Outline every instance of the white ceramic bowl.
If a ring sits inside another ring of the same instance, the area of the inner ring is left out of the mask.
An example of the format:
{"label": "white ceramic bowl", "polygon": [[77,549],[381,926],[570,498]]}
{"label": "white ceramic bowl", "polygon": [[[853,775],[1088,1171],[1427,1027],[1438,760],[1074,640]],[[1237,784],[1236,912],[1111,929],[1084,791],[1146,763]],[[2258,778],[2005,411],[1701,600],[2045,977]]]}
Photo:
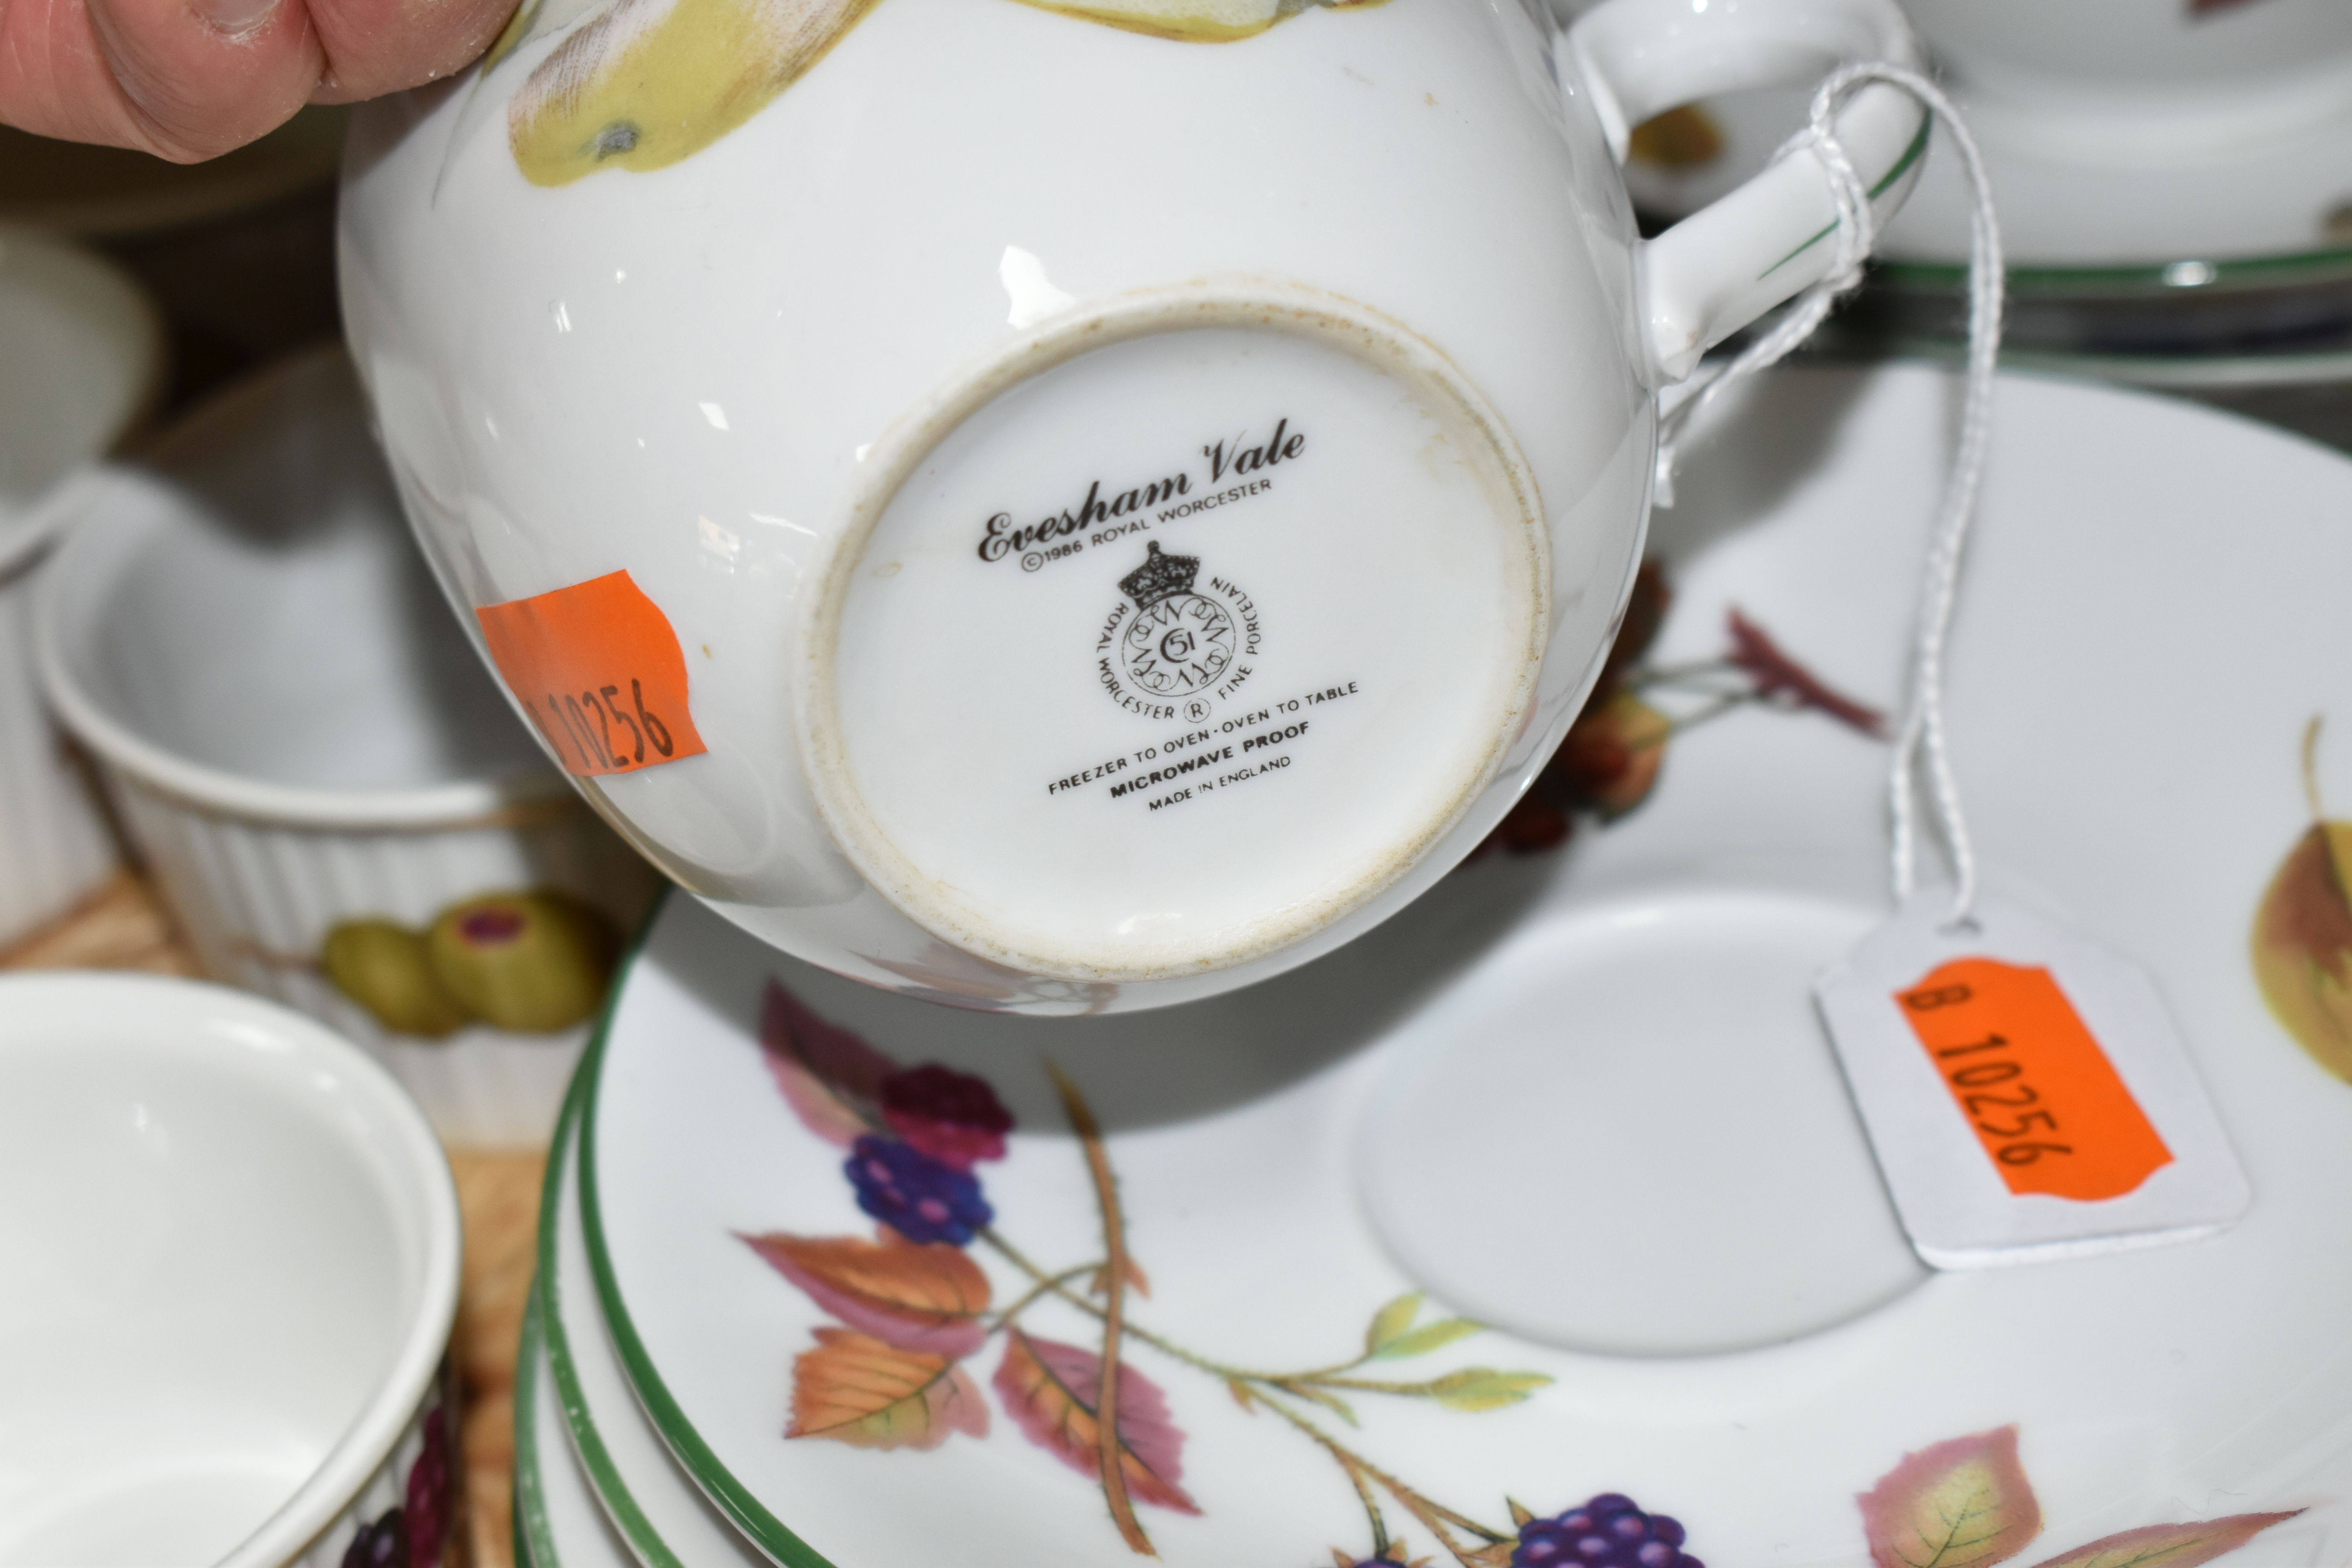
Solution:
{"label": "white ceramic bowl", "polygon": [[292,360],[207,405],[164,440],[140,468],[109,473],[43,587],[38,633],[42,674],[59,714],[99,759],[127,825],[208,972],[301,1007],[378,1049],[447,1139],[495,1144],[544,1141],[617,945],[650,895],[654,874],[564,790],[468,651],[404,531],[339,351]]}
{"label": "white ceramic bowl", "polygon": [[71,506],[72,477],[113,445],[152,397],[163,361],[161,328],[146,296],[112,267],[77,248],[0,227],[0,949],[62,913],[102,880],[116,861],[115,848],[79,770],[68,760],[40,700],[33,671],[30,638],[31,577]]}
{"label": "white ceramic bowl", "polygon": [[0,979],[0,1563],[330,1567],[394,1507],[410,1510],[421,1539],[446,1538],[448,1506],[431,1507],[431,1472],[457,1470],[445,1355],[457,1300],[461,1242],[455,1188],[432,1131],[400,1087],[352,1044],[289,1010],[218,986],[145,976],[60,973]]}

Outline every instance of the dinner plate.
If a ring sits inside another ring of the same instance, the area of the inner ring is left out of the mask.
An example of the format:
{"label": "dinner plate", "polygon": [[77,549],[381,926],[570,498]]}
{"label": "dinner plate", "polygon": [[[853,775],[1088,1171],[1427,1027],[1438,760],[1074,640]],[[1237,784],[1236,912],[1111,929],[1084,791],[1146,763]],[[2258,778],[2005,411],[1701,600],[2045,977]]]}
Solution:
{"label": "dinner plate", "polygon": [[[2352,192],[2345,177],[2352,160],[2352,118],[2338,118],[2294,136],[2236,153],[2200,157],[2151,158],[2144,163],[2077,160],[1981,115],[1975,121],[2015,262],[2046,276],[2041,281],[2178,289],[2290,273],[2304,280],[2352,275]],[[1885,253],[1895,260],[1959,268],[1969,257],[1970,200],[1957,160],[1948,154],[1933,160],[1902,214],[1887,226]]]}
{"label": "dinner plate", "polygon": [[576,1082],[554,1133],[541,1216],[537,1283],[549,1370],[577,1467],[611,1527],[642,1568],[715,1568],[727,1563],[759,1564],[765,1561],[696,1488],[673,1459],[631,1391],[604,1329],[577,1203],[576,1128],[584,1081]]}
{"label": "dinner plate", "polygon": [[1906,1247],[1808,1000],[1811,979],[1885,916],[1884,751],[1871,721],[1899,689],[1915,584],[1958,397],[1938,371],[1781,372],[1750,385],[1695,441],[1653,542],[1676,590],[1667,624],[1623,692],[1677,722],[1646,801],[1555,853],[1486,857],[1349,949],[1255,989],[1190,1007],[1117,1019],[1013,1020],[887,996],[772,954],[683,897],[661,913],[589,1059],[579,1206],[605,1321],[632,1388],[682,1468],[767,1555],[790,1565],[1118,1563],[1148,1548],[1172,1563],[1829,1564],[2338,1563],[2352,1548],[2352,1261],[2341,1194],[2352,1190],[2351,911],[2305,781],[2352,790],[2352,465],[2336,454],[2212,412],[2110,389],[2008,376],[1951,658],[1950,729],[1990,888],[2139,962],[2157,978],[2256,1194],[2248,1216],[2210,1240],[2001,1269],[1933,1273]]}
{"label": "dinner plate", "polygon": [[[2135,349],[2120,352],[2004,346],[2002,366],[2023,373],[2105,381],[2128,386],[2194,396],[2290,394],[2327,390],[2352,381],[2352,314],[2341,333],[2307,345],[2287,349],[2201,348]],[[1850,311],[1825,326],[1815,345],[1824,358],[1851,361],[1900,357],[1959,365],[1968,353],[1963,331],[1938,330],[1950,324],[1941,308],[1923,313],[1892,292],[1873,291],[1861,297]]]}
{"label": "dinner plate", "polygon": [[547,1317],[536,1289],[526,1312],[513,1394],[515,1452],[514,1550],[518,1568],[632,1568],[632,1558],[596,1501],[582,1465],[565,1440],[565,1418],[558,1384],[550,1367],[543,1331]]}
{"label": "dinner plate", "polygon": [[[2311,146],[2271,148],[2246,161],[2179,160],[2139,166],[2076,167],[1988,123],[1979,126],[2009,261],[2005,363],[2154,387],[2307,385],[2352,374],[2352,124],[2329,128]],[[1822,342],[1899,352],[1958,350],[1966,333],[1969,210],[1956,156],[1942,146],[1931,153],[1916,191],[1883,231],[1870,284],[1826,329]],[[1740,94],[1674,111],[1636,137],[1625,177],[1636,205],[1656,222],[1686,216],[1757,171],[1806,119],[1805,93]]]}
{"label": "dinner plate", "polygon": [[[2352,279],[2352,187],[2345,177],[2352,154],[2352,119],[2340,118],[2237,152],[2098,161],[2071,156],[2047,140],[2013,132],[2002,117],[1977,110],[1963,95],[1959,107],[1971,116],[2000,213],[2004,244],[2021,293],[2088,289],[2178,294],[2217,286]],[[1638,206],[1669,219],[1694,212],[1761,168],[1807,118],[1810,91],[1772,89],[1712,98],[1635,138],[1628,167],[1628,187]],[[1948,145],[1934,150],[1910,198],[1885,227],[1880,253],[1894,268],[1959,286],[1969,251],[1970,202],[1959,163]]]}

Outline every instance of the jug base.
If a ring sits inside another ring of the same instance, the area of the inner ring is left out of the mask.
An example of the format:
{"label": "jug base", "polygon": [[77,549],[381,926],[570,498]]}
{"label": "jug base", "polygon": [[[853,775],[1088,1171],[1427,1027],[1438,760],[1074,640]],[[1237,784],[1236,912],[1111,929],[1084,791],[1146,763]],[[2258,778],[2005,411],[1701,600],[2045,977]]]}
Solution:
{"label": "jug base", "polygon": [[1331,296],[1264,283],[1193,285],[1069,312],[955,385],[876,447],[813,616],[803,717],[814,784],[831,829],[859,870],[901,910],[943,940],[1025,972],[1087,980],[1149,980],[1226,967],[1296,943],[1375,897],[1461,824],[1524,723],[1544,650],[1549,571],[1541,504],[1510,435],[1441,353],[1398,324]]}

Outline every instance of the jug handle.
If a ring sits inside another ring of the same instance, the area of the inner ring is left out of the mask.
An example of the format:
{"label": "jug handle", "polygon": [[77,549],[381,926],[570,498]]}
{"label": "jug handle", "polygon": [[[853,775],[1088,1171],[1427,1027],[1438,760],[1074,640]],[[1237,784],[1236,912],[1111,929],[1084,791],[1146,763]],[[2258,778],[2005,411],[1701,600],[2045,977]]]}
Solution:
{"label": "jug handle", "polygon": [[[1564,37],[1565,57],[1581,79],[1616,159],[1624,161],[1633,127],[1656,114],[1707,96],[1749,89],[1811,86],[1842,62],[1877,59],[1921,69],[1922,50],[1893,0],[1606,0],[1576,21]],[[1692,373],[1706,350],[1822,278],[1835,261],[1838,213],[1827,174],[1810,147],[1776,161],[1744,184],[1640,246],[1637,258],[1643,340],[1656,381],[1677,382]],[[1836,134],[1873,195],[1873,214],[1883,222],[1908,195],[1926,156],[1930,121],[1919,104],[1896,89],[1873,84],[1854,95],[1836,119]]]}

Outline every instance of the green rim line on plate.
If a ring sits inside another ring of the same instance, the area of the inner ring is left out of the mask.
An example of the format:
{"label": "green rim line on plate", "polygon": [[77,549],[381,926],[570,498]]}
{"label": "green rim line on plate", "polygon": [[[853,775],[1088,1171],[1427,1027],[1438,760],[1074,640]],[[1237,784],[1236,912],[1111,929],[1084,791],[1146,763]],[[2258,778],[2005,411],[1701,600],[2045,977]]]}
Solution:
{"label": "green rim line on plate", "polygon": [[[2080,353],[2061,350],[2004,348],[2000,356],[2002,370],[2147,390],[2193,393],[2278,389],[2352,380],[2352,346],[2305,353],[2210,354]],[[1849,359],[1842,348],[1824,350],[1824,359],[1856,364],[1882,360],[1917,360],[1954,368],[1965,363],[1965,343],[1913,333],[1872,342]]]}
{"label": "green rim line on plate", "polygon": [[513,1527],[519,1568],[561,1568],[541,1488],[535,1417],[536,1363],[541,1345],[541,1306],[536,1280],[527,1300],[519,1350],[513,1394],[513,1422],[515,1448]]}
{"label": "green rim line on plate", "polygon": [[[2189,295],[2297,281],[2299,275],[2308,274],[2307,281],[2329,281],[2352,273],[2352,247],[2338,247],[2284,254],[2234,258],[2180,258],[2169,262],[2073,266],[2051,265],[2011,266],[2006,272],[2010,289],[2022,293],[2121,291]],[[1899,286],[1945,291],[1964,289],[1969,268],[1963,263],[1908,261],[1881,257],[1873,263],[1888,282]],[[2202,268],[2195,284],[2170,281],[2174,269],[2186,265]]]}
{"label": "green rim line on plate", "polygon": [[516,1564],[516,1568],[537,1568],[530,1555],[522,1530],[520,1509],[510,1507],[509,1549],[511,1561]]}
{"label": "green rim line on plate", "polygon": [[[562,1318],[562,1291],[557,1258],[563,1170],[579,1119],[586,1079],[583,1060],[566,1093],[551,1144],[543,1184],[537,1248],[537,1297],[542,1315],[541,1331],[573,1449],[602,1507],[640,1560],[654,1568],[686,1568],[644,1512],[611,1459],[583,1395]],[[619,995],[617,977],[612,994]],[[626,973],[625,961],[617,974]]]}
{"label": "green rim line on plate", "polygon": [[577,1078],[586,1087],[577,1132],[581,1215],[593,1272],[606,1326],[631,1386],[665,1444],[702,1490],[760,1550],[788,1568],[839,1568],[788,1529],[728,1469],[692,1425],[657,1372],[627,1311],[604,1237],[596,1160],[597,1111],[605,1047],[623,995],[668,897],[666,891],[637,940],[618,967],[607,1008],[590,1041]]}

